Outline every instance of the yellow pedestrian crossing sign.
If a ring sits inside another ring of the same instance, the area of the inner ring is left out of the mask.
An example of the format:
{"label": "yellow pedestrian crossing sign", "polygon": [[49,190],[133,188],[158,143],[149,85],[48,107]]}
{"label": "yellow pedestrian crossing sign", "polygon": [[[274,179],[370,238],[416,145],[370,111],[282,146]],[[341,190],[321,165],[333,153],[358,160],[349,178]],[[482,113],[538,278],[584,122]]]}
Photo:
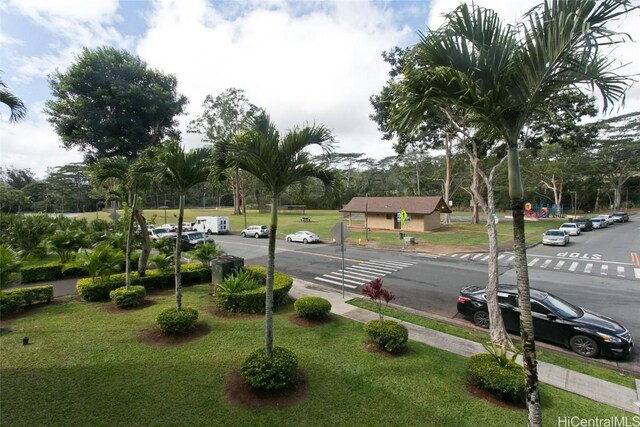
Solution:
{"label": "yellow pedestrian crossing sign", "polygon": [[404,226],[405,222],[406,221],[408,216],[405,210],[403,209],[402,208],[399,214],[399,218],[402,226]]}

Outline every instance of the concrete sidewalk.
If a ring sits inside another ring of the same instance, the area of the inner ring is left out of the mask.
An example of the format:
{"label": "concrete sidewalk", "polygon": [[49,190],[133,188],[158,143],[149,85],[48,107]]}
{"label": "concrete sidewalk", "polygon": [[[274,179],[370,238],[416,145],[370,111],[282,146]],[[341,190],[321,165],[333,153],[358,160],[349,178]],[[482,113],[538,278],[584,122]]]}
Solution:
{"label": "concrete sidewalk", "polygon": [[[538,361],[538,377],[541,382],[635,414],[640,414],[640,380],[636,379],[636,390],[615,384],[548,363]],[[363,323],[378,318],[378,314],[346,303],[350,297],[343,298],[341,293],[336,290],[300,280],[295,279],[290,294],[293,298],[299,298],[303,296],[319,296],[329,301],[332,306],[332,313]],[[408,328],[410,339],[466,357],[476,354],[486,352],[481,344],[451,335],[408,323],[401,322]]]}

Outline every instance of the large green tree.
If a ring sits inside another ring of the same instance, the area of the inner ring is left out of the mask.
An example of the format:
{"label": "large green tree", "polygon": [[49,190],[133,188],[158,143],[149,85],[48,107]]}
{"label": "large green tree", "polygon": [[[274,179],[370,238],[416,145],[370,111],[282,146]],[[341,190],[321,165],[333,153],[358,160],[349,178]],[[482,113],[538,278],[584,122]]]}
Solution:
{"label": "large green tree", "polygon": [[293,185],[315,177],[329,187],[335,180],[335,173],[314,163],[308,149],[315,145],[325,151],[332,150],[333,137],[330,131],[323,126],[309,126],[302,128],[294,128],[282,137],[268,116],[263,112],[251,119],[247,130],[238,137],[217,141],[215,148],[215,159],[219,169],[236,168],[243,170],[258,178],[267,189],[272,199],[271,219],[268,248],[265,312],[266,324],[265,329],[266,355],[271,357],[273,346],[273,287],[275,263],[275,250],[278,221],[278,200],[283,191]]}
{"label": "large green tree", "polygon": [[610,28],[612,22],[634,8],[629,0],[576,0],[570,1],[548,0],[526,13],[520,25],[505,25],[494,11],[464,4],[448,14],[442,27],[423,36],[415,49],[415,66],[405,68],[402,95],[395,107],[393,114],[398,126],[416,127],[421,121],[425,111],[435,105],[455,105],[470,112],[478,127],[500,136],[508,145],[509,193],[513,215],[514,247],[520,310],[520,330],[523,343],[523,357],[526,376],[526,398],[530,426],[539,426],[541,422],[538,381],[525,244],[523,188],[520,173],[518,150],[523,129],[534,113],[545,113],[550,99],[565,90],[589,85],[598,89],[603,97],[605,111],[625,94],[630,79],[618,74],[614,62],[604,55],[602,45],[624,41],[623,37]]}

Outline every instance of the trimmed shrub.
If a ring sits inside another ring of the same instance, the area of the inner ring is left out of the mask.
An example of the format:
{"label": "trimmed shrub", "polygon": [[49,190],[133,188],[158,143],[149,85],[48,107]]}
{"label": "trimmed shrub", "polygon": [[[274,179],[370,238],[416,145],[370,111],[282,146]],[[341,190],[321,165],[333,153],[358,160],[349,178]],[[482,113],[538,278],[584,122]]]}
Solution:
{"label": "trimmed shrub", "polygon": [[524,371],[522,367],[514,363],[509,363],[502,368],[491,354],[478,354],[470,357],[467,362],[467,372],[469,380],[474,384],[488,391],[500,399],[516,403],[524,403],[525,399],[525,380]]}
{"label": "trimmed shrub", "polygon": [[6,313],[20,311],[25,307],[37,303],[48,303],[52,301],[53,297],[53,286],[50,285],[46,286],[42,286],[26,288],[17,288],[0,292],[0,313]]}
{"label": "trimmed shrub", "polygon": [[[79,279],[76,283],[76,288],[80,296],[87,301],[96,301],[107,300],[111,291],[124,286],[125,282],[125,273],[118,273],[105,278],[94,281],[90,278]],[[169,288],[175,286],[175,276],[173,271],[168,272],[164,272],[156,270],[147,270],[145,277],[138,277],[137,272],[131,272],[131,286],[143,286],[147,291],[157,289]],[[210,279],[210,269],[198,263],[190,263],[181,266],[182,274],[181,274],[183,286],[200,283],[208,283]]]}
{"label": "trimmed shrub", "polygon": [[146,289],[142,286],[130,286],[130,289],[128,290],[124,287],[118,288],[110,292],[109,296],[112,301],[117,305],[115,306],[126,308],[130,307],[134,307],[140,305],[144,299],[146,295]]}
{"label": "trimmed shrub", "polygon": [[242,376],[251,387],[257,389],[276,390],[284,388],[290,385],[295,381],[297,373],[298,361],[296,355],[291,351],[285,348],[279,347],[273,347],[272,357],[268,357],[265,353],[265,348],[258,348],[251,353],[244,362],[241,369]]}
{"label": "trimmed shrub", "polygon": [[157,322],[160,329],[164,334],[174,335],[186,333],[191,329],[193,329],[195,323],[198,318],[198,311],[192,308],[183,308],[179,311],[172,307],[160,313],[157,318]]}
{"label": "trimmed shrub", "polygon": [[[250,265],[243,268],[255,280],[261,284],[260,288],[241,291],[233,293],[225,292],[218,287],[216,293],[216,302],[219,307],[227,311],[233,312],[252,313],[265,313],[266,285],[266,267],[254,266]],[[274,281],[273,304],[274,310],[291,301],[288,293],[291,288],[293,281],[292,277],[282,273],[274,272]]]}
{"label": "trimmed shrub", "polygon": [[264,284],[255,279],[251,272],[243,269],[241,272],[233,273],[220,282],[217,287],[217,292],[221,292],[229,294],[233,294],[251,290],[255,290],[265,285]]}
{"label": "trimmed shrub", "polygon": [[405,326],[395,321],[389,320],[373,320],[368,322],[363,326],[366,334],[383,349],[392,353],[397,351],[405,345],[408,340],[408,331]]}
{"label": "trimmed shrub", "polygon": [[29,283],[41,281],[50,281],[65,278],[78,277],[88,274],[82,268],[76,267],[64,268],[64,265],[58,262],[54,262],[52,263],[35,266],[27,266],[22,268],[21,273],[23,283]]}
{"label": "trimmed shrub", "polygon": [[306,296],[295,301],[294,308],[299,317],[315,320],[320,320],[325,318],[331,310],[331,306],[330,302],[323,298],[311,296]]}

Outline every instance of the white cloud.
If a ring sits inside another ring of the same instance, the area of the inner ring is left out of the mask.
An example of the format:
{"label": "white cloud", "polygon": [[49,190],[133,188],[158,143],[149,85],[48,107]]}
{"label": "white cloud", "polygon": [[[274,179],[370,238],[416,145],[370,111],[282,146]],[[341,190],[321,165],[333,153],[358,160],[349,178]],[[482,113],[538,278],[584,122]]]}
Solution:
{"label": "white cloud", "polygon": [[372,112],[367,98],[381,89],[387,77],[388,68],[380,56],[382,51],[405,43],[413,29],[399,26],[391,12],[382,10],[364,2],[335,2],[301,14],[276,2],[237,14],[232,21],[202,1],[181,2],[160,0],[149,19],[149,29],[138,45],[138,52],[150,65],[177,75],[181,91],[192,101],[188,109],[191,119],[201,113],[201,103],[207,94],[217,95],[229,87],[243,88],[250,101],[266,109],[282,131],[309,122],[321,123],[332,129],[340,142],[339,151],[367,151],[369,155],[378,157],[392,153],[390,142],[381,141],[375,125],[367,116]]}
{"label": "white cloud", "polygon": [[59,138],[54,132],[46,120],[46,116],[42,113],[43,103],[38,103],[33,105],[29,112],[29,117],[27,121],[14,124],[8,123],[5,116],[0,122],[0,133],[2,137],[0,145],[0,158],[3,166],[14,166],[18,168],[30,168],[40,178],[44,178],[47,167],[62,165],[73,162],[82,161],[82,155],[76,150],[67,151],[62,148],[62,144]]}

